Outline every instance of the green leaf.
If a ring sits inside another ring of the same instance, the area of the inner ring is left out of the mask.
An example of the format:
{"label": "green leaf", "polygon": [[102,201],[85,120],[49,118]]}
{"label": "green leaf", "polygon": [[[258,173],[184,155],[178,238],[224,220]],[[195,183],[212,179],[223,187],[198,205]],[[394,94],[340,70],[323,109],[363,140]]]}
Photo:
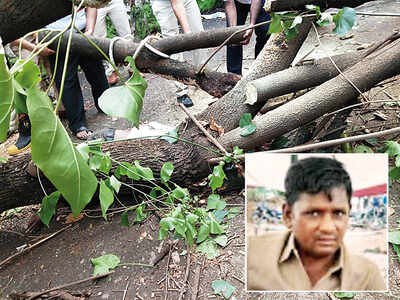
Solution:
{"label": "green leaf", "polygon": [[318,21],[317,19],[317,24],[322,27],[330,25],[333,21],[333,17],[328,13],[324,13],[320,14]]}
{"label": "green leaf", "polygon": [[252,122],[252,117],[250,113],[246,113],[244,114],[243,114],[240,120],[239,125],[242,129],[240,133],[241,136],[247,136],[253,133],[256,129],[255,123],[254,125]]}
{"label": "green leaf", "polygon": [[224,228],[218,223],[212,213],[210,213],[208,214],[210,221],[210,233],[215,234],[220,234],[225,232]]}
{"label": "green leaf", "polygon": [[394,168],[390,168],[389,173],[389,178],[395,180],[396,180],[400,179],[400,168],[398,167],[392,167]]}
{"label": "green leaf", "polygon": [[214,295],[215,294],[222,296],[226,299],[229,299],[232,295],[235,290],[235,287],[234,287],[230,284],[227,282],[223,280],[214,280],[212,283],[212,287],[214,291]]}
{"label": "green leaf", "polygon": [[169,136],[161,136],[160,139],[164,140],[171,144],[175,143],[179,140],[176,138],[180,137],[178,135],[178,127],[177,127],[166,134]]}
{"label": "green leaf", "polygon": [[270,13],[271,21],[271,22],[269,26],[268,33],[268,34],[279,33],[283,31],[283,27],[281,21],[281,16],[272,12]]}
{"label": "green leaf", "polygon": [[140,177],[140,180],[154,180],[154,178],[153,173],[151,169],[147,167],[144,167],[140,166],[139,160],[138,162],[137,159],[134,163],[134,164],[136,168],[137,173]]}
{"label": "green leaf", "polygon": [[202,224],[199,229],[198,234],[197,240],[196,243],[199,244],[208,238],[209,234],[210,234],[210,230],[208,225],[206,224]]}
{"label": "green leaf", "polygon": [[228,239],[226,235],[220,235],[216,237],[215,236],[214,240],[216,243],[222,247],[225,247],[227,245]]}
{"label": "green leaf", "polygon": [[166,191],[163,189],[157,186],[158,187],[154,187],[151,191],[149,195],[153,198],[158,198],[157,192],[160,192],[160,196],[162,196],[166,194]]}
{"label": "green leaf", "polygon": [[166,162],[168,163],[164,163],[161,169],[160,173],[161,181],[165,184],[170,178],[173,172],[174,168],[173,164],[170,162]]}
{"label": "green leaf", "polygon": [[386,149],[385,153],[387,153],[389,157],[393,157],[400,154],[400,144],[394,141],[389,141],[385,143]]}
{"label": "green leaf", "polygon": [[340,299],[344,298],[346,299],[350,299],[355,297],[356,293],[352,292],[334,292],[333,294],[336,298],[340,298]]}
{"label": "green leaf", "polygon": [[220,195],[216,194],[212,194],[208,197],[207,204],[207,210],[215,209],[217,210],[221,210],[225,208],[226,206],[226,201],[220,199]]}
{"label": "green leaf", "polygon": [[130,225],[128,217],[128,211],[124,211],[121,216],[120,223],[120,225],[125,227],[129,227]]}
{"label": "green leaf", "polygon": [[354,24],[356,16],[356,12],[353,8],[345,7],[338,12],[338,13],[333,16],[333,20],[336,26],[333,32],[338,35],[340,36],[344,36],[347,32],[351,30]]}
{"label": "green leaf", "polygon": [[354,150],[355,153],[374,153],[372,149],[370,147],[363,145],[358,145]]}
{"label": "green leaf", "polygon": [[285,136],[282,135],[274,139],[272,143],[271,142],[270,147],[269,149],[273,150],[278,149],[282,149],[286,147],[287,147],[288,143],[289,143],[289,139]]}
{"label": "green leaf", "polygon": [[108,209],[114,201],[114,196],[112,190],[106,185],[105,181],[101,180],[100,183],[100,191],[99,195],[102,212],[103,217],[106,221],[107,220],[107,216],[106,213]]}
{"label": "green leaf", "polygon": [[214,167],[213,172],[209,177],[210,180],[209,185],[214,193],[214,190],[221,187],[226,176],[221,165],[219,165]]}
{"label": "green leaf", "polygon": [[39,211],[38,214],[42,223],[46,225],[48,227],[50,221],[55,212],[56,206],[60,196],[61,195],[59,191],[55,191],[49,195],[44,197]]}
{"label": "green leaf", "polygon": [[392,244],[392,246],[397,256],[397,259],[399,263],[400,261],[400,246],[396,244]]}
{"label": "green leaf", "polygon": [[236,155],[240,155],[244,153],[243,149],[241,149],[237,146],[234,146],[233,151],[233,153],[236,157]]}
{"label": "green leaf", "polygon": [[76,148],[79,152],[85,161],[88,161],[89,159],[89,155],[90,149],[88,144],[84,143],[81,143],[75,146]]}
{"label": "green leaf", "polygon": [[302,17],[300,16],[296,16],[292,23],[291,24],[289,28],[289,29],[293,29],[294,28],[298,25],[302,23]]}
{"label": "green leaf", "polygon": [[199,218],[198,216],[194,214],[189,212],[189,213],[186,214],[185,218],[188,223],[192,225],[194,225]]}
{"label": "green leaf", "polygon": [[186,223],[184,219],[178,218],[174,218],[173,223],[173,225],[177,233],[181,235],[183,237],[185,237],[185,233],[187,229]]}
{"label": "green leaf", "polygon": [[[15,75],[15,79],[21,87],[27,90],[37,85],[41,80],[39,67],[31,60],[27,62],[26,62],[22,68],[22,70]],[[22,59],[21,63],[25,63]]]}
{"label": "green leaf", "polygon": [[400,245],[400,231],[393,231],[389,232],[389,243],[396,244]]}
{"label": "green leaf", "polygon": [[14,100],[14,89],[11,75],[9,74],[8,69],[5,62],[5,57],[4,53],[0,53],[0,142],[2,142],[6,139],[10,121],[10,117]]}
{"label": "green leaf", "polygon": [[115,177],[114,176],[113,174],[110,178],[110,184],[111,186],[118,195],[121,186],[121,182]]}
{"label": "green leaf", "polygon": [[108,254],[95,258],[91,258],[91,261],[94,266],[94,271],[93,276],[95,276],[103,274],[109,272],[110,269],[115,269],[113,268],[117,267],[120,262],[120,259],[116,256],[112,254]]}
{"label": "green leaf", "polygon": [[190,199],[190,194],[187,188],[181,188],[181,187],[176,185],[176,188],[171,192],[171,196],[173,199],[186,200]]}
{"label": "green leaf", "polygon": [[212,259],[218,256],[219,255],[219,251],[215,241],[211,240],[206,240],[196,247],[196,251],[205,255],[207,259]]}
{"label": "green leaf", "polygon": [[227,218],[230,219],[231,219],[235,217],[239,214],[240,210],[238,207],[234,207],[229,209]]}
{"label": "green leaf", "polygon": [[186,236],[185,238],[189,245],[189,247],[192,247],[194,242],[194,239],[197,233],[193,225],[189,223],[186,223],[187,230],[186,231]]}
{"label": "green leaf", "polygon": [[[14,89],[14,106],[16,110],[17,113],[23,113],[28,114],[28,112],[26,104],[26,93],[24,92],[22,93],[18,91],[16,87]],[[13,85],[15,86],[19,84],[14,80],[13,79]]]}
{"label": "green leaf", "polygon": [[[143,105],[143,99],[147,85],[146,81],[142,78],[132,59],[130,62],[130,66],[133,70],[134,74],[130,79],[121,86],[109,88],[99,97],[99,106],[107,115],[117,117],[122,117],[127,119],[132,122],[134,126],[139,127],[139,118]],[[116,101],[118,98],[118,103],[116,106]]]}
{"label": "green leaf", "polygon": [[0,157],[0,163],[7,163],[8,161],[8,159],[3,157]]}
{"label": "green leaf", "polygon": [[147,218],[148,214],[143,212],[143,211],[145,207],[145,205],[140,205],[140,206],[136,208],[135,212],[135,216],[134,223],[138,223],[142,221]]}
{"label": "green leaf", "polygon": [[215,219],[219,224],[222,223],[225,217],[228,213],[227,211],[223,210],[216,210],[218,211],[213,211],[213,216],[214,214]]}
{"label": "green leaf", "polygon": [[61,193],[71,207],[73,213],[76,217],[85,206],[89,203],[97,188],[97,179],[89,167],[84,159],[73,145],[68,134],[58,118],[53,111],[53,106],[46,94],[35,87],[27,90],[27,105],[32,127],[32,137],[31,148],[33,160],[44,174]]}

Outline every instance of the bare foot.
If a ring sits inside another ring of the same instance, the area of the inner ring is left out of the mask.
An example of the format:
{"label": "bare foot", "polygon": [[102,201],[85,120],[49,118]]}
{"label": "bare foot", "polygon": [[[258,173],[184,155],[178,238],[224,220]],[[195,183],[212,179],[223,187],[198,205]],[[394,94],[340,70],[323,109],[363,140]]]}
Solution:
{"label": "bare foot", "polygon": [[85,129],[86,130],[79,131],[76,133],[76,137],[81,140],[87,140],[93,133],[92,131]]}

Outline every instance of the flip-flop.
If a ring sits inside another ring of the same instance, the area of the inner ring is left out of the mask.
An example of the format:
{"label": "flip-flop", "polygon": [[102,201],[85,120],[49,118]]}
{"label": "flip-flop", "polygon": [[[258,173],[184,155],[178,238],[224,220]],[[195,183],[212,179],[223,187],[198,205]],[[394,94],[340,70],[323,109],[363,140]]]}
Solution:
{"label": "flip-flop", "polygon": [[[81,127],[77,129],[77,130],[73,132],[76,138],[80,140],[84,140],[84,141],[88,140],[89,137],[93,135],[93,131],[92,131],[88,129],[84,126],[81,126]],[[87,134],[87,136],[85,137],[81,137],[77,136],[78,133],[83,132],[84,130]]]}

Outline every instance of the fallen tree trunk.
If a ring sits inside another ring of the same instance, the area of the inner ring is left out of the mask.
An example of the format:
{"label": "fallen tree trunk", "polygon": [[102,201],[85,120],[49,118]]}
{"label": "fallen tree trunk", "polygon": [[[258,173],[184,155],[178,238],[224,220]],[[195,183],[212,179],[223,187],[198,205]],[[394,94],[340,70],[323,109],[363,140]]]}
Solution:
{"label": "fallen tree trunk", "polygon": [[[356,98],[359,94],[349,82],[340,75],[319,86],[302,96],[265,114],[260,117],[253,120],[258,129],[250,136],[246,137],[240,137],[240,128],[230,131],[219,139],[219,142],[227,147],[231,147],[235,145],[247,150],[252,149],[257,146],[312,121],[326,113],[342,108],[350,101]],[[375,53],[369,56],[344,72],[345,76],[363,92],[367,91],[383,80],[399,74],[400,70],[400,41],[397,40]]]}
{"label": "fallen tree trunk", "polygon": [[[339,72],[328,57],[319,59],[310,64],[292,67],[282,71],[271,74],[248,83],[246,87],[246,103],[252,105],[259,102],[264,102],[269,99],[290,93],[320,85],[324,82],[340,74]],[[342,71],[359,62],[365,54],[365,52],[353,52],[331,57],[341,71]]]}
{"label": "fallen tree trunk", "polygon": [[[170,59],[164,59],[143,47],[135,61],[137,68],[142,72],[147,72],[160,75],[168,79],[177,80],[190,85],[194,85],[199,87],[214,97],[221,97],[233,88],[240,79],[239,75],[231,73],[225,73],[207,70],[199,75],[199,66],[194,66],[188,63]],[[159,40],[151,43],[152,46],[163,53],[170,54],[201,48],[215,47],[223,43],[226,39],[239,30],[245,27],[239,26],[190,34],[180,35]],[[73,34],[71,49],[72,53],[76,52],[83,56],[89,57],[93,59],[104,59],[101,53],[84,37],[78,34]],[[115,62],[123,62],[126,56],[133,56],[139,46],[139,44],[130,39],[125,40],[117,40],[113,46],[113,54]],[[93,42],[109,55],[108,51],[111,41],[110,39],[92,38]],[[243,32],[234,36],[229,43],[238,43],[243,40]],[[61,42],[61,48],[66,49],[69,34],[65,33]],[[53,49],[57,49],[57,43],[56,41],[48,47]],[[45,40],[49,40],[56,34],[53,34]],[[40,36],[44,36],[47,32],[43,32]]]}
{"label": "fallen tree trunk", "polygon": [[[133,163],[134,160],[139,160],[144,165],[151,168],[157,174],[164,162],[172,162],[175,167],[172,180],[181,184],[190,184],[205,177],[212,171],[207,162],[208,159],[215,156],[215,154],[193,145],[180,142],[172,144],[162,140],[137,140],[133,142],[123,142],[104,146],[103,151],[110,151],[113,159]],[[210,120],[211,116],[218,120],[217,123],[224,127],[226,131],[230,130],[236,127],[241,116],[241,112],[247,109],[256,112],[253,106],[244,104],[245,97],[242,89],[248,81],[288,67],[294,58],[303,41],[307,35],[310,25],[304,22],[301,26],[299,36],[287,43],[283,34],[272,35],[269,41],[260,54],[256,61],[260,66],[254,65],[248,75],[243,78],[235,88],[197,117],[200,120]],[[0,164],[0,212],[10,208],[31,204],[40,203],[43,196],[38,179],[30,176],[26,170],[31,157],[29,153],[10,158],[7,164]],[[180,125],[180,132],[184,138],[207,147],[213,148],[200,130],[189,120],[186,127],[186,121]],[[53,188],[51,183],[43,177],[42,182],[45,190],[48,194]]]}
{"label": "fallen tree trunk", "polygon": [[319,6],[321,9],[332,8],[343,8],[344,6],[351,7],[356,7],[373,0],[354,0],[350,1],[346,0],[295,0],[297,1],[289,0],[271,0],[266,2],[265,9],[270,12],[277,12],[295,10],[305,10],[305,6],[311,4]]}

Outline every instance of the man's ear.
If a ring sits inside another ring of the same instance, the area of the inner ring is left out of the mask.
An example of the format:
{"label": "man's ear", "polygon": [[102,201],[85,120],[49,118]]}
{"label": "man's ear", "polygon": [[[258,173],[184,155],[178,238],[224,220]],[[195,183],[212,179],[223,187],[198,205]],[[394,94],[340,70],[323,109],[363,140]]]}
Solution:
{"label": "man's ear", "polygon": [[290,231],[292,227],[293,217],[291,206],[286,203],[284,203],[282,207],[283,216],[283,220],[286,226]]}

